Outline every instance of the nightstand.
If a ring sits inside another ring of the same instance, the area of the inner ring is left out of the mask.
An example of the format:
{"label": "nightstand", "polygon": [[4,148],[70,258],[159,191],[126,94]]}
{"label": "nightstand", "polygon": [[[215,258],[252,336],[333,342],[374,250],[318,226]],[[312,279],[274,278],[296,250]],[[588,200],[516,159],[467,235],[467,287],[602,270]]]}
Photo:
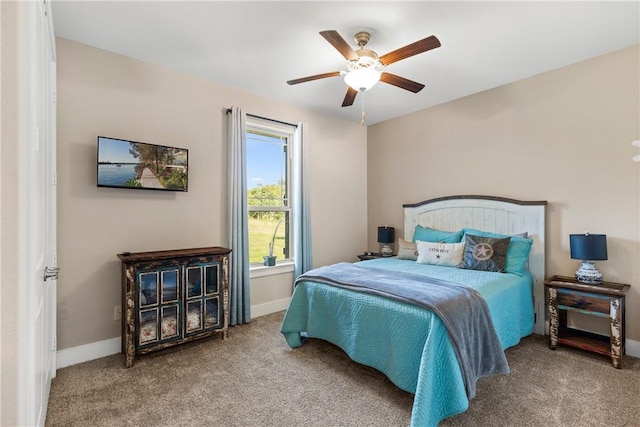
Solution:
{"label": "nightstand", "polygon": [[[549,318],[550,348],[556,350],[558,343],[583,349],[611,357],[614,368],[621,368],[621,357],[624,353],[625,333],[625,297],[631,285],[609,282],[604,282],[598,285],[581,283],[574,278],[563,276],[554,276],[544,281],[546,298]],[[598,317],[610,319],[610,335],[601,335],[575,329],[567,326],[567,315],[570,311]]]}
{"label": "nightstand", "polygon": [[363,254],[357,255],[360,261],[375,259],[379,258],[383,258],[382,254],[380,253],[366,252]]}

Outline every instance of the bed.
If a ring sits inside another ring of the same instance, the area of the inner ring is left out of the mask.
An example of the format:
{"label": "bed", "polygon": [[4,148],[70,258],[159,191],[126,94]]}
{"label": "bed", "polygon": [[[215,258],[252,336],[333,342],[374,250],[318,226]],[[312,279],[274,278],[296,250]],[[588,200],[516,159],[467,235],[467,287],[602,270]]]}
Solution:
{"label": "bed", "polygon": [[[546,201],[529,202],[486,196],[449,196],[404,206],[404,238],[397,243],[410,246],[415,234],[419,241],[419,261],[397,257],[375,259],[353,264],[341,263],[312,270],[298,279],[280,330],[291,348],[302,346],[307,337],[326,340],[342,348],[353,361],[379,369],[398,387],[415,395],[411,418],[411,426],[435,426],[443,419],[466,410],[475,393],[475,381],[484,376],[509,372],[503,350],[519,343],[520,339],[533,333],[544,333],[543,296],[545,216]],[[506,256],[497,272],[458,263],[441,265],[441,258],[425,258],[427,251],[455,249],[457,257],[463,251],[463,264],[470,259],[470,247],[476,243],[491,242],[491,262],[495,261],[498,251]],[[514,269],[514,241],[529,244],[525,261],[519,259],[518,269]],[[431,300],[441,293],[453,293],[446,303]],[[424,288],[427,295],[415,296]]]}

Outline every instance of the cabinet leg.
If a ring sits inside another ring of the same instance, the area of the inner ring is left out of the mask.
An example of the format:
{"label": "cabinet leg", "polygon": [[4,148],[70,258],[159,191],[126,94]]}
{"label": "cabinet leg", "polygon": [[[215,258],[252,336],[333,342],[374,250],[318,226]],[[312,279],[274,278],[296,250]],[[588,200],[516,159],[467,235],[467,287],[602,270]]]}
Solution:
{"label": "cabinet leg", "polygon": [[[124,330],[125,332],[125,341],[124,339],[125,346],[124,350],[126,361],[126,368],[130,368],[134,365],[135,351],[135,316],[134,311],[135,304],[133,291],[128,291],[126,297],[126,304],[124,316],[125,324]],[[133,287],[129,288],[133,290]]]}
{"label": "cabinet leg", "polygon": [[621,359],[621,357],[619,356],[612,356],[612,363],[615,368],[620,369],[622,368]]}
{"label": "cabinet leg", "polygon": [[125,364],[126,368],[130,368],[133,366],[134,362],[134,356],[127,353],[125,356]]}
{"label": "cabinet leg", "polygon": [[611,338],[610,344],[611,346],[611,354],[613,366],[616,368],[621,369],[622,342],[622,318],[619,299],[612,299],[610,302]]}
{"label": "cabinet leg", "polygon": [[557,348],[559,323],[558,319],[557,296],[557,290],[554,288],[548,288],[548,304],[549,316],[550,326],[549,324],[550,341],[549,345],[550,349],[554,350]]}

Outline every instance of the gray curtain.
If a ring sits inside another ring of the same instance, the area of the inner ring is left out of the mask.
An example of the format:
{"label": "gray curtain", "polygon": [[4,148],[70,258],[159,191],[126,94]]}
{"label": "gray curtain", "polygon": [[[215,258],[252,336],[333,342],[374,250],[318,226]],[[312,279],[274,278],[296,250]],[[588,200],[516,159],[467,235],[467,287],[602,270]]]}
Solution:
{"label": "gray curtain", "polygon": [[250,286],[248,240],[247,178],[246,161],[246,116],[240,107],[233,107],[228,117],[228,149],[229,161],[228,165],[229,177],[229,240],[232,251],[230,258],[229,275],[229,319],[230,325],[247,323],[251,320],[250,311]]}
{"label": "gray curtain", "polygon": [[296,230],[294,240],[295,250],[294,279],[305,272],[313,269],[312,259],[311,219],[310,212],[307,171],[308,157],[307,139],[305,133],[305,126],[301,123],[299,123],[294,135],[294,151],[296,158],[294,171],[295,175],[294,184],[294,230]]}

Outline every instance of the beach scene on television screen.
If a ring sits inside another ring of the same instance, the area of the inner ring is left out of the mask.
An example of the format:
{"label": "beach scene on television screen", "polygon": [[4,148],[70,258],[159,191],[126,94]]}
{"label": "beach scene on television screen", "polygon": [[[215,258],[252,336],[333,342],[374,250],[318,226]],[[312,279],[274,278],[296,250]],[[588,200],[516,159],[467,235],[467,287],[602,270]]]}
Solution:
{"label": "beach scene on television screen", "polygon": [[100,138],[98,157],[98,185],[102,186],[187,191],[187,168],[188,154],[187,150],[164,146],[107,138]]}

